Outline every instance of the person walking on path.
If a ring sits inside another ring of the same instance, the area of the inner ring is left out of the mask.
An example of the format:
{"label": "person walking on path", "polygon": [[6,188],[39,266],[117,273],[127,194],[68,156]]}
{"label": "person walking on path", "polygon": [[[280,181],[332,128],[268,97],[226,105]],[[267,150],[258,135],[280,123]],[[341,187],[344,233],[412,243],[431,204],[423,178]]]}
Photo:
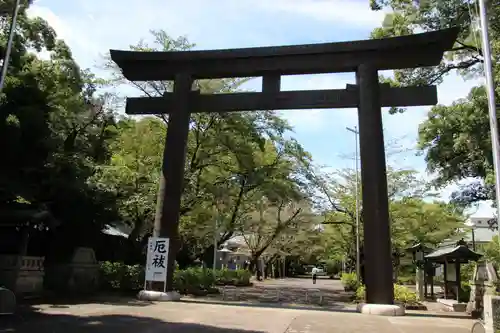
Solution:
{"label": "person walking on path", "polygon": [[312,276],[313,284],[316,284],[318,269],[315,267],[313,267],[312,270]]}

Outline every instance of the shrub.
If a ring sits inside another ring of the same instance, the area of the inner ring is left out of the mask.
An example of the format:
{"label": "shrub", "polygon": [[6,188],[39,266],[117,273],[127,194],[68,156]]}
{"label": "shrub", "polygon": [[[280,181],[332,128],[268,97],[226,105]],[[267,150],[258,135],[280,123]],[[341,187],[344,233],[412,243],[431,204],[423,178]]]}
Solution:
{"label": "shrub", "polygon": [[463,281],[462,283],[461,281],[461,288],[459,292],[459,297],[458,295],[459,302],[465,302],[463,303],[469,302],[470,298],[471,288],[469,282],[467,282]]}
{"label": "shrub", "polygon": [[396,284],[394,284],[394,298],[396,302],[400,302],[405,304],[409,304],[416,303],[417,301],[417,296],[416,292],[411,291],[409,288]]}
{"label": "shrub", "polygon": [[364,301],[365,299],[366,294],[366,290],[365,285],[361,285],[357,288],[355,298],[356,296],[356,300],[360,301]]}
{"label": "shrub", "polygon": [[144,267],[137,265],[126,265],[121,262],[107,262],[100,262],[100,279],[105,288],[111,289],[130,290],[138,290],[142,288],[144,281]]}
{"label": "shrub", "polygon": [[397,284],[402,285],[415,285],[416,283],[416,277],[414,276],[399,276],[397,279]]}
{"label": "shrub", "polygon": [[345,292],[346,291],[357,291],[357,290],[360,285],[359,281],[358,281],[356,273],[343,273],[341,276],[341,282],[344,287]]}
{"label": "shrub", "polygon": [[246,270],[233,270],[224,269],[216,271],[216,284],[219,285],[249,286],[250,284],[250,279],[252,275],[250,271]]}
{"label": "shrub", "polygon": [[[224,285],[247,286],[251,284],[250,279],[252,275],[248,270],[231,270],[225,269],[216,271],[214,276],[213,270],[200,267],[193,267],[181,270],[177,266],[173,276],[174,289],[184,294],[195,294],[216,292],[215,285]],[[126,265],[120,262],[100,262],[100,270],[101,280],[105,288],[115,290],[134,291],[139,290],[143,287],[144,281],[144,267],[137,265],[132,266]]]}
{"label": "shrub", "polygon": [[209,291],[214,287],[216,279],[214,279],[213,271],[210,269],[206,269],[199,267],[193,267],[182,270],[176,270],[174,274],[174,288],[180,292],[185,294],[200,291]]}
{"label": "shrub", "polygon": [[335,276],[340,273],[341,267],[341,266],[338,261],[333,260],[329,260],[325,262],[326,273],[330,276]]}
{"label": "shrub", "polygon": [[[407,304],[412,304],[417,303],[417,294],[406,287],[394,283],[394,298],[395,302]],[[366,289],[364,285],[360,285],[356,291],[356,299],[359,301],[364,301],[366,296]]]}

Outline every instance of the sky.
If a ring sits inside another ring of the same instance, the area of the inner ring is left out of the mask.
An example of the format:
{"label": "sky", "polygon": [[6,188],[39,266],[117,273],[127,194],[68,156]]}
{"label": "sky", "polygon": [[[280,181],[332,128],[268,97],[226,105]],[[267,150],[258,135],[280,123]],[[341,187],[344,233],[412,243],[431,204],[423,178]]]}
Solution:
{"label": "sky", "polygon": [[[164,30],[172,37],[185,36],[200,49],[212,49],[317,43],[367,39],[372,30],[381,25],[385,12],[371,12],[368,0],[195,0],[122,0],[118,2],[98,0],[37,0],[29,11],[30,15],[43,17],[71,48],[74,56],[82,68],[92,68],[99,73],[95,67],[102,63],[102,56],[112,49],[127,49],[142,39],[148,40],[151,30]],[[284,111],[283,115],[294,127],[293,135],[312,155],[316,163],[333,169],[354,167],[355,137],[345,128],[357,126],[357,109],[337,110],[304,110]],[[426,117],[429,107],[411,107],[404,114],[390,115],[383,109],[384,132],[386,145],[405,152],[388,156],[388,164],[398,168],[414,168],[427,178],[424,156],[416,156],[415,148],[417,139],[418,126]],[[293,76],[282,77],[282,90],[331,89],[345,88],[346,83],[354,83],[354,73]],[[440,104],[449,104],[456,99],[465,97],[473,85],[478,85],[479,81],[466,81],[451,73],[438,88],[438,99]],[[491,216],[492,212],[487,202],[469,212],[476,216]],[[260,80],[252,80],[245,87],[260,92]],[[457,185],[452,185],[441,191],[441,197],[446,200]]]}

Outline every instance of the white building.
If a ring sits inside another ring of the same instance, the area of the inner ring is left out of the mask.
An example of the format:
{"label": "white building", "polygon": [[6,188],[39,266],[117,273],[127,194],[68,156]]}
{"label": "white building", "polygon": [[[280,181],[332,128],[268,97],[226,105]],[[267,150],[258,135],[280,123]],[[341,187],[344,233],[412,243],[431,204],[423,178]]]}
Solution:
{"label": "white building", "polygon": [[[219,269],[223,268],[234,269],[241,269],[245,266],[245,262],[250,262],[251,258],[250,251],[244,237],[242,236],[234,236],[222,245],[222,249],[217,250],[216,263],[216,268]],[[261,257],[259,260],[260,270],[263,271],[264,267],[264,263]]]}
{"label": "white building", "polygon": [[498,235],[498,231],[496,227],[496,222],[494,217],[471,217],[466,224],[470,229],[464,237],[464,240],[471,244],[474,242],[476,245],[480,245],[485,244],[491,241],[495,235]]}

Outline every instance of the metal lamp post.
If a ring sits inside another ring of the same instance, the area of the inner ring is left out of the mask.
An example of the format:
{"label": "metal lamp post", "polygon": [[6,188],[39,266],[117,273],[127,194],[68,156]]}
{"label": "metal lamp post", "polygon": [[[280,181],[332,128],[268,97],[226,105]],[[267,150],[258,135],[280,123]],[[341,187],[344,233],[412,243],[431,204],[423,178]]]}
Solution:
{"label": "metal lamp post", "polygon": [[412,261],[416,268],[416,286],[418,298],[421,300],[424,300],[425,296],[424,288],[426,288],[425,283],[425,270],[426,264],[425,255],[431,251],[431,249],[420,243],[419,243],[409,248],[405,251],[411,252],[412,256]]}
{"label": "metal lamp post", "polygon": [[355,170],[356,174],[355,187],[356,213],[355,211],[356,227],[356,271],[358,282],[361,278],[360,261],[360,245],[359,222],[359,169],[358,171],[359,165],[358,140],[359,132],[356,127],[352,128],[346,126],[346,129],[354,134],[355,138]]}

